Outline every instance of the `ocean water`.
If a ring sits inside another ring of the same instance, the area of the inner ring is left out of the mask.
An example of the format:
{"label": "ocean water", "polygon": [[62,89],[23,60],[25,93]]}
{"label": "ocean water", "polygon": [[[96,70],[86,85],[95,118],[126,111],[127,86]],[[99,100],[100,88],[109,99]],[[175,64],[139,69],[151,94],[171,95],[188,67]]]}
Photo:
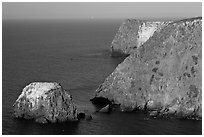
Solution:
{"label": "ocean water", "polygon": [[[96,89],[104,80],[116,67],[123,59],[121,58],[111,58],[109,51],[110,45],[114,36],[123,20],[60,20],[56,21],[52,20],[42,21],[43,20],[33,21],[17,21],[11,20],[9,21],[3,21],[2,32],[2,92],[2,133],[5,134],[86,134],[84,135],[92,134],[96,135],[105,134],[119,135],[136,134],[202,134],[202,121],[182,119],[152,118],[142,111],[138,111],[133,113],[121,112],[113,112],[109,114],[97,113],[93,113],[100,108],[91,103],[88,99],[92,98]],[[12,117],[13,111],[12,106],[24,87],[28,84],[35,81],[53,81],[60,82],[64,89],[67,89],[73,97],[75,103],[80,110],[85,110],[92,114],[93,119],[89,121],[83,120],[79,122],[70,122],[44,125],[36,123],[30,120],[16,119]]]}

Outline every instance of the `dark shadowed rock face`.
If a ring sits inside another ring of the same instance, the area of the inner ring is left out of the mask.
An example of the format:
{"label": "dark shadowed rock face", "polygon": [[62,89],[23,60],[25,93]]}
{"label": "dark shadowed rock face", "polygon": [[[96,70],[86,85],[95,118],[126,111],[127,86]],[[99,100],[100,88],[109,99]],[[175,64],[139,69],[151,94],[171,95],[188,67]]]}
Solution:
{"label": "dark shadowed rock face", "polygon": [[150,38],[154,33],[154,32],[159,31],[169,23],[171,22],[155,21],[148,21],[132,19],[126,19],[120,27],[112,42],[111,47],[111,56],[113,57],[122,56],[126,56],[133,52]]}
{"label": "dark shadowed rock face", "polygon": [[77,121],[77,110],[75,105],[73,104],[72,99],[68,92],[63,89],[59,83],[37,82],[33,82],[24,88],[21,94],[18,98],[14,104],[14,116],[17,117],[28,119],[35,119],[36,122],[43,123],[52,122],[50,123],[69,121]]}
{"label": "dark shadowed rock face", "polygon": [[192,118],[202,118],[202,43],[202,18],[194,18],[171,23],[159,32],[155,32],[153,36],[136,51],[124,60],[104,82],[96,91],[95,98],[95,103],[97,98],[103,99],[101,98],[107,99],[113,103],[120,105],[120,109],[123,111],[131,111],[137,109],[145,109],[155,112],[153,113],[162,116],[172,116]]}

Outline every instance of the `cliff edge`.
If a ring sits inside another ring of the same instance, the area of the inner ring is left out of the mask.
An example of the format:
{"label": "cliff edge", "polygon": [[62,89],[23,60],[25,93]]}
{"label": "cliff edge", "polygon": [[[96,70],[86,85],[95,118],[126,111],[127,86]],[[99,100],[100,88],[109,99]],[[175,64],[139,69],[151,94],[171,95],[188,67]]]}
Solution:
{"label": "cliff edge", "polygon": [[169,21],[163,22],[165,21],[149,21],[132,19],[128,19],[123,22],[115,36],[111,44],[111,56],[114,57],[122,56],[126,56],[130,54],[144,43],[157,31],[159,31],[164,27],[170,23]]}
{"label": "cliff edge", "polygon": [[[99,86],[95,93],[95,97],[91,100],[93,103],[108,102],[119,105],[121,111],[146,110],[153,112],[159,116],[170,116],[202,119],[202,18],[198,17],[169,23],[159,31],[155,31],[152,37],[149,38],[144,44],[140,44],[140,48],[131,53],[114,71],[109,77],[105,79],[104,83]],[[138,35],[138,29],[132,28],[130,26],[131,34]],[[131,43],[138,43],[138,39],[136,38],[131,41]],[[130,43],[128,39],[122,43]],[[120,44],[126,48],[128,44]],[[130,44],[132,48],[135,46]]]}

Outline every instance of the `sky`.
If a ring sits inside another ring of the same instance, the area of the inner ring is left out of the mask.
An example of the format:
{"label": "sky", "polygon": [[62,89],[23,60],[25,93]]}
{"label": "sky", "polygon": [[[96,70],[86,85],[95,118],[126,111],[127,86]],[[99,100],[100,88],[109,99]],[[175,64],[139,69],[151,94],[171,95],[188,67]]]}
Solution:
{"label": "sky", "polygon": [[99,2],[94,3],[88,2],[83,2],[85,3],[79,2],[75,3],[71,2],[38,2],[40,3],[34,2],[3,2],[2,7],[2,16],[3,20],[6,19],[104,19],[102,18],[111,19],[137,18],[184,18],[189,17],[202,16],[202,3],[200,2],[194,3],[190,2],[186,3],[182,2],[178,3],[178,2],[171,3],[165,2],[163,3],[155,2],[149,3],[151,2],[135,2],[131,3],[119,2],[115,3],[111,2],[104,3],[106,2],[99,3]]}

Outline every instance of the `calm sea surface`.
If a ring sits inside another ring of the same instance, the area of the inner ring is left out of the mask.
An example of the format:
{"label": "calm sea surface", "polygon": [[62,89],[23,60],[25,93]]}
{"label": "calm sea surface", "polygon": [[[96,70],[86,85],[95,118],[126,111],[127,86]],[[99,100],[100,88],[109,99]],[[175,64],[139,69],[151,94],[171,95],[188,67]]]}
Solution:
{"label": "calm sea surface", "polygon": [[141,111],[132,113],[117,112],[113,112],[109,114],[95,113],[92,114],[93,120],[89,121],[83,120],[79,122],[70,122],[59,124],[48,124],[44,125],[38,124],[32,121],[12,118],[13,111],[12,106],[24,87],[28,84],[35,81],[53,81],[60,82],[62,86],[70,92],[73,96],[74,101],[80,110],[85,110],[90,113],[95,112],[98,108],[92,104],[89,100],[93,95],[95,90],[123,59],[117,58],[111,58],[109,55],[109,51],[110,45],[122,21],[116,20],[97,20],[57,21],[53,21],[3,21],[2,35],[3,39],[2,50],[2,62],[3,66],[2,81],[2,133],[5,134],[202,134],[202,121],[179,119],[149,118],[148,115]]}

